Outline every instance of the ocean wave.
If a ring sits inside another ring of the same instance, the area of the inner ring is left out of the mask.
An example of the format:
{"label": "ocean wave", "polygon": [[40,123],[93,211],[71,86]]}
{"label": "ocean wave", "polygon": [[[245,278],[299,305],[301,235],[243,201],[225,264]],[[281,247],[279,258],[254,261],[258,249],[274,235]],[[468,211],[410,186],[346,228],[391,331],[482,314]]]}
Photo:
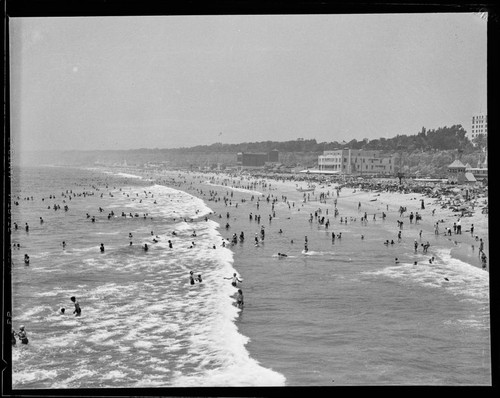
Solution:
{"label": "ocean wave", "polygon": [[416,283],[431,288],[445,289],[448,293],[463,297],[465,299],[474,299],[486,303],[489,299],[489,274],[483,270],[452,257],[450,253],[451,249],[436,249],[436,260],[431,264],[426,261],[421,261],[416,264],[404,262],[375,271],[367,271],[362,274],[366,275],[381,276],[404,281],[406,283]]}
{"label": "ocean wave", "polygon": [[54,370],[50,371],[44,370],[32,370],[29,366],[22,371],[13,371],[12,376],[12,381],[13,385],[23,384],[27,384],[35,381],[39,382],[43,382],[47,380],[52,380],[56,378],[58,373]]}
{"label": "ocean wave", "polygon": [[157,217],[183,219],[199,218],[211,213],[212,211],[202,200],[183,191],[172,188],[164,185],[155,184],[147,187],[125,187],[118,191],[113,191],[113,203],[109,207],[115,210],[124,209],[128,218],[131,212],[137,218],[143,218],[147,212],[149,218],[153,218]]}
{"label": "ocean wave", "polygon": [[234,191],[238,192],[247,193],[260,196],[264,195],[262,192],[258,191],[241,188],[223,185],[221,184],[216,184],[209,181],[205,181],[204,184],[212,186],[220,187],[228,189]]}
{"label": "ocean wave", "polygon": [[[190,385],[192,376],[203,385],[219,384],[224,385],[282,385],[285,379],[282,375],[264,368],[249,356],[246,346],[249,338],[239,333],[236,322],[242,311],[234,305],[236,290],[228,279],[237,272],[232,251],[224,245],[218,222],[201,218],[213,211],[203,201],[182,191],[154,183],[146,187],[129,186],[109,189],[110,194],[75,203],[72,209],[83,214],[98,204],[106,211],[114,209],[115,215],[109,222],[98,219],[95,227],[87,220],[77,232],[67,231],[66,241],[78,240],[79,247],[51,255],[64,257],[64,261],[51,261],[48,255],[37,274],[37,283],[44,288],[35,293],[36,302],[22,302],[14,320],[25,324],[32,339],[24,357],[18,356],[14,366],[18,375],[14,382],[15,388],[34,385],[45,388],[76,388],[94,385],[132,387],[177,386]],[[123,217],[116,211],[121,208],[148,215],[148,222]],[[76,317],[72,314],[73,305],[68,299],[76,295],[82,309],[82,316]],[[189,271],[202,275],[203,281],[190,285]],[[127,365],[130,369],[114,367],[115,373],[110,373],[108,365],[113,361]],[[77,374],[67,373],[68,365],[75,357],[77,362],[70,365],[78,368]],[[151,243],[146,253],[139,246],[157,237],[158,243]],[[52,380],[45,377],[47,367],[57,369]],[[57,313],[62,303],[68,303],[66,316]],[[31,378],[24,374],[23,364],[29,362],[29,373]],[[104,255],[99,252],[101,237],[106,248]],[[133,232],[133,246],[129,247],[128,232]],[[169,249],[168,240],[172,240],[173,248]],[[68,255],[75,257],[68,263]],[[237,374],[248,371],[248,375]]]}

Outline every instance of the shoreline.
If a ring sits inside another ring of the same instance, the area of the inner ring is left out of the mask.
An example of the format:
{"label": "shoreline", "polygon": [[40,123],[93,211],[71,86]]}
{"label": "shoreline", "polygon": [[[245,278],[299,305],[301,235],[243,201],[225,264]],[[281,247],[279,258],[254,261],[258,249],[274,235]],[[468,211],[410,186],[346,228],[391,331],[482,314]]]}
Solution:
{"label": "shoreline", "polygon": [[[267,318],[266,310],[263,314],[261,308],[268,307],[268,301],[276,297],[271,283],[263,286],[257,282],[260,278],[259,274],[267,274],[279,277],[281,271],[287,273],[289,269],[300,271],[293,264],[297,257],[308,257],[301,254],[304,234],[309,235],[311,242],[310,250],[314,251],[315,231],[324,232],[323,228],[316,230],[316,220],[310,229],[306,226],[308,215],[317,209],[330,210],[329,215],[333,223],[331,230],[350,230],[351,226],[347,225],[343,229],[339,224],[338,218],[333,220],[334,199],[337,198],[342,217],[351,216],[359,218],[365,211],[369,214],[377,213],[377,217],[388,208],[386,224],[379,223],[384,231],[388,227],[396,234],[398,229],[396,221],[399,217],[399,206],[407,206],[407,211],[402,218],[405,223],[404,230],[407,234],[406,242],[402,242],[399,251],[404,253],[412,243],[414,234],[418,234],[418,229],[409,227],[408,213],[417,211],[423,216],[419,226],[430,240],[434,235],[434,221],[444,220],[441,226],[452,226],[458,215],[449,209],[442,209],[438,201],[417,193],[407,193],[366,191],[352,188],[342,188],[339,196],[333,194],[335,187],[327,185],[310,193],[310,200],[304,202],[303,197],[309,193],[296,191],[296,181],[284,181],[249,177],[247,181],[258,182],[262,185],[253,186],[247,191],[242,191],[238,184],[242,180],[223,174],[190,173],[176,173],[185,181],[176,187],[203,200],[214,213],[208,217],[219,223],[219,234],[229,242],[233,233],[240,233],[240,228],[246,232],[245,244],[232,247],[234,269],[244,280],[242,287],[249,306],[235,321],[240,332],[249,338],[246,348],[249,353],[261,366],[283,374],[286,386],[300,385],[301,371],[274,358],[267,350],[272,348],[272,344],[263,351],[262,326],[247,324],[255,315],[261,320]],[[475,232],[484,239],[486,253],[488,249],[487,233],[488,217],[479,211],[472,217],[467,217],[462,226],[463,234],[454,234],[445,240],[442,227],[438,247],[449,251],[450,257],[461,261],[479,270],[481,269],[479,258],[471,255],[467,246],[475,242],[467,230],[473,222],[475,226]],[[264,243],[260,248],[253,248],[253,232],[258,231],[263,223],[266,230],[266,240],[275,238],[276,229],[283,227],[286,236],[295,240],[294,245],[283,242],[282,246],[277,245],[271,254]],[[267,196],[277,199],[276,206],[277,218],[269,222],[267,216],[272,206],[265,200]],[[248,220],[249,212],[262,214],[262,222],[258,224]],[[287,225],[294,220],[302,223],[306,229],[288,230]],[[279,247],[292,258],[282,262],[279,258],[275,258]],[[207,189],[217,192],[218,201],[208,201]],[[240,198],[255,195],[254,201],[239,202]],[[231,228],[225,230],[226,212],[230,213],[229,221]],[[290,209],[282,202],[283,196],[295,206]],[[254,191],[260,191],[260,209],[256,210],[257,196]],[[218,185],[199,185],[212,179],[216,179]],[[327,195],[326,203],[319,201],[321,193]],[[356,235],[345,233],[345,239],[357,238]],[[223,197],[234,198],[232,202],[224,203]],[[393,258],[388,256],[387,265],[391,266]],[[421,209],[420,199],[424,199],[425,209]],[[357,208],[358,202],[362,202],[361,213]],[[381,236],[380,246],[385,238]],[[284,352],[276,358],[283,358]],[[355,223],[352,227],[360,229]],[[344,266],[340,261],[338,268]],[[261,311],[254,315],[252,311]],[[259,309],[252,309],[253,304]],[[435,208],[435,216],[431,214]],[[455,240],[458,244],[453,246]]]}
{"label": "shoreline", "polygon": [[[217,192],[219,199],[231,191],[235,194],[252,196],[256,199],[267,196],[280,197],[286,196],[289,202],[295,202],[297,211],[305,204],[309,209],[320,208],[334,210],[334,200],[350,211],[347,216],[360,217],[365,211],[370,221],[373,215],[379,220],[384,212],[389,220],[400,220],[404,222],[404,230],[410,226],[409,217],[410,212],[421,214],[420,228],[427,233],[434,234],[434,224],[439,220],[439,235],[444,237],[446,227],[452,228],[452,235],[447,238],[457,246],[450,249],[452,257],[476,267],[481,267],[479,256],[470,252],[478,253],[480,238],[484,243],[484,252],[489,260],[488,219],[488,214],[482,214],[478,206],[471,216],[461,217],[460,212],[455,212],[448,207],[443,208],[442,202],[448,198],[432,198],[423,193],[415,192],[382,191],[378,189],[364,189],[341,186],[340,192],[335,191],[337,184],[317,183],[314,191],[301,192],[297,190],[299,186],[303,187],[305,182],[303,178],[294,179],[289,176],[285,179],[277,177],[264,177],[248,175],[235,176],[221,172],[208,172],[177,170],[161,172],[136,169],[137,173],[154,181],[159,181],[167,176],[176,180],[176,187],[204,201],[217,214],[221,214],[226,207],[223,202],[219,208],[219,202],[211,201],[204,195],[200,194],[192,184],[204,184],[212,191]],[[453,233],[453,224],[459,220],[462,224],[462,234]],[[405,207],[406,211],[399,217],[399,206]],[[224,224],[219,227],[220,234],[224,237]],[[474,224],[474,237],[470,233],[470,226]],[[234,206],[229,206],[235,213],[240,211]],[[362,204],[360,213],[357,207],[358,203]],[[248,184],[245,189],[241,187],[241,183]],[[322,193],[327,200],[320,201]],[[420,208],[423,200],[425,209]],[[485,270],[489,271],[489,261]],[[306,202],[302,201],[305,197],[309,198]],[[240,186],[234,186],[238,181]],[[417,225],[415,220],[412,227]],[[184,180],[179,182],[179,177]]]}

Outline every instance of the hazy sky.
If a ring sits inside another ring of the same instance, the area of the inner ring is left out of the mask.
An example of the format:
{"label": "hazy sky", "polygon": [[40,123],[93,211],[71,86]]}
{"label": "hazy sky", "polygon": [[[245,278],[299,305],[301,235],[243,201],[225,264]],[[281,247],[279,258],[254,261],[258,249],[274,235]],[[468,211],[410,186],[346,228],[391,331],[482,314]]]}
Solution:
{"label": "hazy sky", "polygon": [[416,134],[423,126],[429,129],[460,124],[469,131],[472,114],[487,112],[487,20],[474,13],[451,14],[280,15],[232,16],[178,16],[75,18],[14,18],[10,20],[11,90],[11,140],[16,150],[54,149],[110,149],[165,148],[211,144],[215,142],[234,143],[303,138],[329,142],[356,139],[391,138],[398,134]]}

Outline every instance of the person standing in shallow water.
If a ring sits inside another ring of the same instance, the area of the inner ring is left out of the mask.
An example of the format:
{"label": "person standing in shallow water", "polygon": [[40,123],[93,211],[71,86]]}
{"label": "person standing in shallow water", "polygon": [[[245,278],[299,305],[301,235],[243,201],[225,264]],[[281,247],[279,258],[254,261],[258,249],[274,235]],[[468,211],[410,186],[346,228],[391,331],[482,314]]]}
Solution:
{"label": "person standing in shallow water", "polygon": [[25,328],[22,324],[20,327],[20,331],[17,334],[18,337],[22,344],[28,344],[29,340],[28,341],[26,330],[25,332]]}
{"label": "person standing in shallow water", "polygon": [[238,292],[236,300],[237,300],[237,306],[240,308],[242,308],[244,304],[244,299],[243,294],[241,289],[238,289]]}
{"label": "person standing in shallow water", "polygon": [[232,277],[228,277],[228,278],[225,277],[224,279],[232,279],[232,285],[236,287],[239,281],[240,283],[243,281],[238,278],[236,273],[234,273]]}
{"label": "person standing in shallow water", "polygon": [[80,316],[81,314],[81,309],[78,301],[77,301],[75,296],[73,296],[70,298],[73,303],[74,303],[75,309],[73,313],[76,316]]}

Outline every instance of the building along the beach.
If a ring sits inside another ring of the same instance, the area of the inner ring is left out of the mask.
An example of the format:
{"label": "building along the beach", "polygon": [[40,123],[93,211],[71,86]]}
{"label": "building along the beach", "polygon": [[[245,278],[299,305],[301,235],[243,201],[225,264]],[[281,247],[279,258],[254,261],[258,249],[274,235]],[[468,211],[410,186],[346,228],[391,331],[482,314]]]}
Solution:
{"label": "building along the beach", "polygon": [[469,183],[473,183],[477,181],[473,174],[467,170],[467,166],[462,163],[459,159],[455,159],[448,167],[448,172],[449,174],[448,181],[459,184]]}
{"label": "building along the beach", "polygon": [[325,151],[318,158],[318,168],[322,171],[337,171],[345,175],[394,175],[397,170],[397,155],[382,155],[380,151],[372,150],[365,150],[341,149],[339,150]]}
{"label": "building along the beach", "polygon": [[486,138],[488,129],[487,122],[487,115],[481,114],[477,115],[472,116],[472,120],[471,131],[469,139],[472,141],[477,137],[480,135],[484,135]]}
{"label": "building along the beach", "polygon": [[486,168],[479,168],[467,167],[466,169],[466,173],[470,173],[474,176],[475,180],[479,181],[483,181],[487,179],[488,175],[488,169]]}
{"label": "building along the beach", "polygon": [[238,167],[243,168],[259,168],[263,167],[267,164],[277,164],[279,161],[279,150],[273,150],[266,153],[255,153],[241,152],[237,153],[237,157],[236,162]]}
{"label": "building along the beach", "polygon": [[477,167],[471,167],[468,163],[466,166],[466,173],[471,173],[477,181],[486,181],[488,177],[487,155],[487,151],[483,151],[485,152],[485,157],[483,162],[479,161],[477,165]]}

